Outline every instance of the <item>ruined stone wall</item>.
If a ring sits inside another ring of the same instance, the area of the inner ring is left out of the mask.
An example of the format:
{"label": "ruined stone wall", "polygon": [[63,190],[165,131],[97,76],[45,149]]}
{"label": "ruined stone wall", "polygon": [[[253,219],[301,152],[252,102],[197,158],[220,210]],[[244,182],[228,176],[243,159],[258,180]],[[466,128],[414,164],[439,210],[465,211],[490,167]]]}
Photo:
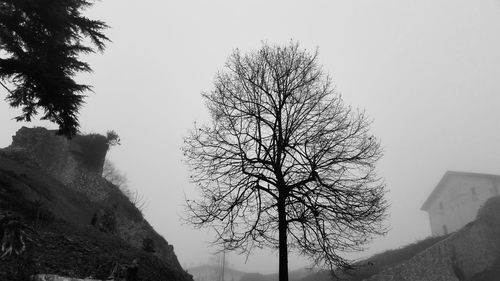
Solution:
{"label": "ruined stone wall", "polygon": [[451,236],[427,249],[406,262],[385,270],[378,274],[366,280],[373,281],[387,281],[391,280],[406,281],[419,281],[423,280],[442,281],[456,281],[469,280],[472,276],[489,268],[494,262],[498,254],[497,240],[498,235],[492,228],[481,222],[477,221],[470,224]]}
{"label": "ruined stone wall", "polygon": [[[55,135],[55,131],[51,131],[41,127],[33,128],[22,127],[13,138],[13,142],[6,150],[14,154],[18,157],[22,157],[25,162],[38,167],[58,180],[68,187],[84,193],[92,202],[101,202],[107,199],[108,194],[105,181],[97,171],[102,171],[102,165],[97,164],[93,167],[88,165],[84,165],[82,156],[85,152],[80,148],[77,142],[78,136],[70,140],[64,137]],[[103,164],[106,153],[102,153],[96,157],[102,158]]]}

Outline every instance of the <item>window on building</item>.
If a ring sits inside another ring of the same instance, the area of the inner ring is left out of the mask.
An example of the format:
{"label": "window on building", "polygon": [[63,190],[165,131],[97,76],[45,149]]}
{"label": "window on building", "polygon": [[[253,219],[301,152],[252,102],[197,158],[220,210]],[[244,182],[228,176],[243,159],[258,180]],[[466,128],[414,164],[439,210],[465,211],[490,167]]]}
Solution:
{"label": "window on building", "polygon": [[446,225],[443,225],[443,229],[444,235],[447,235],[448,234],[448,230]]}

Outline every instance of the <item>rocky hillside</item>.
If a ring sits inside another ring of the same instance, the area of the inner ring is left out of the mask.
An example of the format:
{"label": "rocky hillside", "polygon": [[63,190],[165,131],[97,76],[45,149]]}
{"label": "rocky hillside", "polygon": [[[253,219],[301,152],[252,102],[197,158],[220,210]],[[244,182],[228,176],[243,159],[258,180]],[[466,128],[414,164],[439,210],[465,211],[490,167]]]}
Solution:
{"label": "rocky hillside", "polygon": [[480,211],[477,220],[469,224],[462,229],[440,242],[416,255],[411,259],[396,266],[387,269],[366,280],[373,281],[398,280],[405,281],[435,280],[438,281],[488,281],[499,280],[500,272],[500,197],[495,197],[486,202]]}
{"label": "rocky hillside", "polygon": [[[58,273],[81,278],[86,277],[107,278],[114,268],[124,267],[136,260],[142,280],[172,280],[187,281],[193,278],[180,267],[172,246],[149,225],[140,212],[118,188],[105,180],[101,175],[105,156],[109,145],[106,137],[99,135],[77,136],[70,140],[55,135],[54,131],[38,128],[31,129],[23,127],[16,133],[10,146],[0,150],[0,219],[7,216],[16,217],[31,229],[28,243],[28,250],[20,256],[10,255],[2,260],[0,273],[22,271],[19,267],[25,266],[35,273]],[[4,276],[0,276],[0,280],[10,280]]]}

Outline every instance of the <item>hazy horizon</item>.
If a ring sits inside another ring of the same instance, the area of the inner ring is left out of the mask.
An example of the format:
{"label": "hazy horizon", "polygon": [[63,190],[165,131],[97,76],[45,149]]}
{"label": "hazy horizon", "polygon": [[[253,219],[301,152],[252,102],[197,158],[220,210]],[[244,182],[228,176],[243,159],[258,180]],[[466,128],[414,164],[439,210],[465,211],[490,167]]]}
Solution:
{"label": "hazy horizon", "polygon": [[[192,124],[207,122],[208,117],[200,92],[213,90],[213,80],[217,71],[222,69],[227,58],[236,47],[245,52],[259,48],[262,41],[281,44],[294,40],[311,52],[318,48],[319,62],[331,77],[346,104],[365,110],[372,122],[372,132],[381,142],[385,155],[378,164],[378,172],[387,184],[390,217],[387,222],[391,229],[387,236],[376,238],[365,252],[347,255],[354,258],[366,257],[377,252],[399,247],[431,235],[427,214],[419,209],[447,170],[500,174],[500,0],[470,1],[463,0],[317,1],[304,2],[294,1],[153,1],[108,0],[99,2],[87,12],[89,17],[103,20],[112,27],[106,33],[112,40],[103,54],[88,55],[87,59],[95,73],[81,75],[78,80],[93,85],[94,93],[90,93],[79,115],[82,132],[104,133],[108,130],[115,130],[121,138],[121,145],[111,148],[107,157],[128,176],[131,187],[137,189],[149,202],[144,216],[171,245],[184,268],[206,263],[217,249],[209,248],[207,243],[214,234],[197,230],[179,221],[185,196],[195,199],[197,192],[188,180],[188,168],[182,162],[181,144]],[[230,254],[227,260],[237,269],[249,272],[273,273],[278,271],[277,254],[266,250],[247,257]],[[46,122],[18,123],[11,119],[21,112],[11,108],[3,100],[0,104],[0,147],[9,146],[12,136],[22,126],[56,126]],[[290,259],[290,269],[308,266],[307,259],[293,255]],[[0,94],[5,98],[6,94],[1,88]]]}

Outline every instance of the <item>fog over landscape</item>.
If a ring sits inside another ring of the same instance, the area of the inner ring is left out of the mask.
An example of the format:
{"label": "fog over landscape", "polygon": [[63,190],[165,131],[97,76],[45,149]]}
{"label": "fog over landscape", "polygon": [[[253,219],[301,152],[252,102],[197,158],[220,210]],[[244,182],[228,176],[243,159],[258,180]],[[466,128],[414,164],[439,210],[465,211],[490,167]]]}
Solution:
{"label": "fog over landscape", "polygon": [[[154,227],[173,247],[184,269],[206,263],[217,249],[208,246],[214,233],[194,229],[180,220],[184,207],[185,197],[195,199],[198,193],[188,179],[188,168],[183,162],[181,148],[184,138],[195,122],[203,125],[209,117],[200,93],[212,90],[215,73],[224,67],[227,58],[236,47],[244,52],[259,49],[263,42],[285,44],[293,40],[312,53],[317,47],[319,54],[318,61],[332,78],[337,90],[348,105],[365,110],[372,122],[372,133],[380,140],[385,155],[377,164],[378,174],[385,179],[390,215],[386,223],[391,228],[386,236],[375,238],[363,253],[346,253],[350,258],[362,258],[387,249],[397,248],[431,235],[427,214],[419,209],[446,171],[458,171],[500,174],[500,0],[453,0],[307,1],[209,1],[106,0],[97,3],[88,13],[89,17],[101,19],[111,26],[107,33],[111,40],[104,54],[93,54],[86,58],[95,72],[79,76],[79,81],[92,85],[94,93],[89,94],[79,116],[82,133],[103,133],[114,129],[121,137],[121,145],[113,147],[107,155],[116,167],[127,174],[130,187],[137,190],[148,202],[144,215]],[[227,259],[230,266],[248,272],[277,273],[278,258],[276,252],[259,250],[247,257],[229,253]],[[10,145],[12,136],[22,126],[44,126],[55,129],[56,125],[38,121],[27,123],[15,122],[12,118],[20,114],[19,110],[10,108],[6,102],[0,102],[0,148]],[[310,265],[307,259],[292,254],[289,259],[291,269]],[[7,94],[1,89],[2,98]]]}

